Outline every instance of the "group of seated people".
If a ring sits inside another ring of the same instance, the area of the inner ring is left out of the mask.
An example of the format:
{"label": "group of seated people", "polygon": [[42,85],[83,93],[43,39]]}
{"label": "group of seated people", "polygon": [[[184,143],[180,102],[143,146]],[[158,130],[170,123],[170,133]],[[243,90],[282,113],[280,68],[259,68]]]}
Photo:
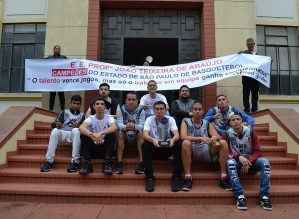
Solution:
{"label": "group of seated people", "polygon": [[[191,172],[191,161],[214,162],[219,160],[220,168],[220,187],[225,189],[234,191],[238,209],[247,209],[244,193],[237,174],[253,174],[260,171],[261,181],[260,196],[263,209],[272,210],[270,202],[270,195],[268,191],[270,187],[270,165],[268,160],[262,157],[262,151],[256,134],[253,130],[254,119],[239,109],[228,105],[228,101],[225,95],[218,95],[216,99],[216,107],[210,109],[204,118],[204,109],[202,104],[190,98],[190,91],[187,85],[181,86],[178,100],[173,101],[170,114],[168,112],[169,108],[166,98],[161,94],[157,93],[157,83],[152,79],[147,86],[149,93],[143,96],[138,106],[138,95],[134,92],[127,93],[124,105],[120,107],[116,99],[110,95],[110,86],[104,83],[99,86],[99,96],[90,102],[90,106],[86,114],[79,111],[83,99],[77,95],[71,96],[70,110],[64,110],[60,113],[52,124],[52,130],[47,153],[45,165],[41,168],[41,172],[47,172],[53,170],[55,151],[58,145],[72,145],[72,156],[71,165],[67,168],[67,172],[75,172],[79,170],[80,154],[80,149],[82,150],[85,163],[79,174],[86,175],[93,172],[93,165],[90,159],[99,158],[104,159],[102,166],[102,172],[107,175],[113,175],[111,158],[115,144],[117,148],[117,160],[115,173],[124,174],[122,158],[125,146],[130,145],[136,147],[139,153],[139,164],[134,173],[139,174],[145,174],[146,185],[145,190],[152,193],[155,188],[155,178],[151,160],[167,159],[173,155],[173,172],[171,190],[175,192],[180,191],[190,191],[193,183]],[[184,181],[181,187],[180,181],[182,170],[182,165],[185,173]]]}

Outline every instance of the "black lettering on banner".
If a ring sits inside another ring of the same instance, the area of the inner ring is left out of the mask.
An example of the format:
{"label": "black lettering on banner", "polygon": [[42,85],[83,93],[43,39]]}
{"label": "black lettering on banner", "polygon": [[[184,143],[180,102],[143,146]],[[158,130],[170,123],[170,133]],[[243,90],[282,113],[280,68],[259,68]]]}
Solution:
{"label": "black lettering on banner", "polygon": [[34,83],[38,82],[37,81],[37,78],[33,78],[32,81]]}

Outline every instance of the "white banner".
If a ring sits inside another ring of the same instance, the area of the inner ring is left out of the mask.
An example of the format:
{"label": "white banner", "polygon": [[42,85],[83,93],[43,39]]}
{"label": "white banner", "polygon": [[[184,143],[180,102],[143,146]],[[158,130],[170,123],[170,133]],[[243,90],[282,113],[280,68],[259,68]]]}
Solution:
{"label": "white banner", "polygon": [[136,91],[141,90],[146,90],[148,80],[155,80],[158,85],[158,90],[174,90],[185,84],[191,88],[203,86],[229,77],[243,75],[253,78],[270,88],[270,79],[271,57],[243,54],[235,54],[227,56],[190,63],[163,67],[145,66],[123,66],[100,62],[87,60],[71,59],[25,59],[25,91],[63,91],[86,90],[97,90],[100,84],[105,82],[109,84],[111,90],[132,90]]}

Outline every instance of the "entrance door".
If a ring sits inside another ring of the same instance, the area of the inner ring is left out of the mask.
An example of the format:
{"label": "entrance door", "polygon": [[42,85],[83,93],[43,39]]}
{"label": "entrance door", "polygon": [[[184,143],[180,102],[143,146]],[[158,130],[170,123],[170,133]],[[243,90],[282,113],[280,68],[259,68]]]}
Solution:
{"label": "entrance door", "polygon": [[[158,66],[162,66],[186,63],[201,60],[200,37],[200,20],[199,11],[185,10],[103,10],[102,17],[102,31],[101,54],[101,61],[121,65],[141,65],[147,56],[152,56],[154,61],[151,65]],[[201,101],[201,88],[195,88],[191,90],[191,98]],[[111,92],[122,104],[123,92]],[[168,97],[171,104],[173,97]]]}

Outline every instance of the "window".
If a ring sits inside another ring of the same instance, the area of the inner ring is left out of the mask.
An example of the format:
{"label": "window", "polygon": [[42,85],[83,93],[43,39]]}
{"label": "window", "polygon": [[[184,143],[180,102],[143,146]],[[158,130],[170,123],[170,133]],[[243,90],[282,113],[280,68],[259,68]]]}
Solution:
{"label": "window", "polygon": [[3,24],[2,39],[0,61],[0,93],[17,93],[24,92],[25,61],[25,59],[43,58],[44,56],[45,35],[46,29],[46,23],[40,23],[36,24]]}
{"label": "window", "polygon": [[257,51],[260,55],[264,55],[273,57],[272,68],[271,70],[270,89],[263,85],[261,85],[260,94],[280,95],[299,95],[299,70],[298,55],[299,51],[298,42],[298,27],[287,27],[265,26],[257,26]]}

